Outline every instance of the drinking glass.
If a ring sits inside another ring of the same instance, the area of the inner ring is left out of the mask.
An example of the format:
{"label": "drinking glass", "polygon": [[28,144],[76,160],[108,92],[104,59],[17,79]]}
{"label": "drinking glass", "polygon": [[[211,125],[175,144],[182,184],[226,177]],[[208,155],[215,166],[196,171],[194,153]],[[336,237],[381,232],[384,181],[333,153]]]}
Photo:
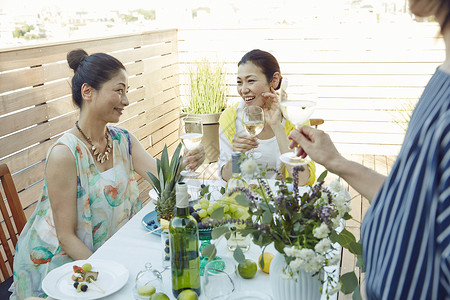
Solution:
{"label": "drinking glass", "polygon": [[[251,106],[246,106],[243,111],[242,121],[244,129],[246,130],[247,134],[253,137],[257,136],[264,128],[264,112],[262,108],[258,106],[253,105]],[[261,158],[261,153],[251,149],[249,155],[255,159]]]}
{"label": "drinking glass", "polygon": [[[294,124],[297,130],[301,125],[307,121],[312,114],[314,110],[316,105],[317,97],[316,93],[310,88],[303,93],[292,98],[295,99],[288,99],[288,98],[284,101],[280,102],[280,107],[284,117],[292,123]],[[307,155],[304,159],[297,156],[298,149],[295,147],[292,152],[283,153],[280,158],[282,162],[288,165],[294,166],[307,165],[311,160]]]}
{"label": "drinking glass", "polygon": [[202,290],[208,299],[221,300],[229,299],[231,294],[236,291],[237,287],[237,281],[236,268],[237,264],[233,259],[226,257],[218,260],[214,260],[207,263],[205,267],[204,274],[202,278]]}
{"label": "drinking glass", "polygon": [[[203,133],[203,129],[202,122],[201,118],[195,117],[185,117],[180,120],[179,132],[179,136],[184,146],[185,150],[189,151],[194,149],[200,145],[202,139]],[[181,175],[185,177],[197,177],[201,174],[199,172],[195,172],[191,170],[181,170]]]}

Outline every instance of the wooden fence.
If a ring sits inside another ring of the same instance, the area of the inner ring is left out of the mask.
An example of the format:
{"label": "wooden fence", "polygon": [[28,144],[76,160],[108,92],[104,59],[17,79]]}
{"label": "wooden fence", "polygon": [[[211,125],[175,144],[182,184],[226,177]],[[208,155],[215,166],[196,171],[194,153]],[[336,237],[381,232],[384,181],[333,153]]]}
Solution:
{"label": "wooden fence", "polygon": [[[152,32],[70,42],[0,50],[0,163],[6,163],[11,171],[27,218],[31,215],[40,196],[43,184],[44,164],[46,154],[50,146],[66,131],[73,127],[79,113],[77,108],[72,104],[70,82],[73,71],[68,67],[66,56],[69,51],[78,48],[83,48],[89,53],[106,52],[116,57],[124,63],[129,75],[129,91],[128,96],[130,104],[124,111],[119,125],[125,127],[137,137],[151,155],[156,156],[162,151],[164,144],[168,144],[172,152],[178,141],[179,96],[178,53],[177,30],[162,30]],[[139,185],[142,198],[148,199],[148,183],[139,178]]]}
{"label": "wooden fence", "polygon": [[283,76],[288,78],[289,84],[287,91],[289,97],[297,98],[304,85],[316,85],[319,99],[313,118],[323,118],[326,122],[320,127],[329,133],[341,152],[351,154],[372,154],[397,155],[403,140],[405,130],[396,123],[402,121],[410,103],[415,104],[420,96],[426,83],[437,67],[445,58],[443,39],[436,39],[439,30],[437,24],[415,23],[399,24],[351,25],[329,24],[325,27],[312,24],[306,28],[293,27],[236,29],[179,29],[179,56],[181,76],[181,95],[184,102],[187,89],[187,70],[191,65],[205,57],[212,61],[224,62],[228,71],[229,93],[229,102],[236,102],[239,98],[236,89],[237,62],[247,51],[257,48],[271,52],[278,59]]}

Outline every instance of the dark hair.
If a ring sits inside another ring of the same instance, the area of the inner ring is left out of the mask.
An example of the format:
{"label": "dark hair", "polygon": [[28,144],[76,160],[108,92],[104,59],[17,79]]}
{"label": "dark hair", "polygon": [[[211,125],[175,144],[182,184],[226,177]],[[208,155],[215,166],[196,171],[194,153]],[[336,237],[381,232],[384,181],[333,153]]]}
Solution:
{"label": "dark hair", "polygon": [[74,75],[72,79],[72,95],[74,103],[81,109],[82,105],[82,99],[81,88],[84,83],[88,84],[93,88],[97,90],[101,89],[102,85],[114,77],[121,69],[125,70],[125,68],[121,62],[115,58],[105,53],[97,53],[90,55],[82,49],[71,50],[67,55],[67,60],[70,68],[74,70]]}
{"label": "dark hair", "polygon": [[450,1],[448,0],[441,0],[441,4],[439,6],[438,11],[445,9],[446,11],[446,15],[444,19],[444,21],[441,26],[441,32],[442,34],[445,28],[446,27],[450,25]]}
{"label": "dark hair", "polygon": [[[251,62],[261,69],[269,83],[272,81],[275,72],[280,72],[280,68],[277,59],[273,55],[268,52],[258,49],[254,49],[244,55],[238,63],[238,68],[241,64],[245,64],[249,61]],[[275,90],[278,90],[281,86],[282,77],[279,83]]]}

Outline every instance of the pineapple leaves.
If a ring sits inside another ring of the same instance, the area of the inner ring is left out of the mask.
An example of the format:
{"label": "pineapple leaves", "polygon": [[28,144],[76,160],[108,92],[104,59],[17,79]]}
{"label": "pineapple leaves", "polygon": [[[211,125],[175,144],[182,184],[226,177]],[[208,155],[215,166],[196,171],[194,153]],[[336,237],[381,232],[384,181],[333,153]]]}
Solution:
{"label": "pineapple leaves", "polygon": [[[158,172],[160,175],[162,170],[164,180],[163,181],[167,182],[171,180],[170,175],[172,175],[169,168],[169,159],[167,145],[165,145],[161,155],[161,163],[160,170],[158,170]],[[160,179],[161,181],[161,176]]]}

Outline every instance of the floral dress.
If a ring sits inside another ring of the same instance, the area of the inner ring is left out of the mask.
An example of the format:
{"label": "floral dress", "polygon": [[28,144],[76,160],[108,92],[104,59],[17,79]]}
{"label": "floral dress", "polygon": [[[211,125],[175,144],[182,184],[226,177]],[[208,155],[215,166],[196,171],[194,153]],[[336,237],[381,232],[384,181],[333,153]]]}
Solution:
{"label": "floral dress", "polygon": [[[87,246],[90,250],[95,251],[133,216],[142,208],[142,203],[139,198],[139,190],[135,179],[131,156],[131,142],[129,133],[125,130],[117,127],[109,127],[113,143],[113,168],[102,173],[96,167],[94,159],[86,145],[73,134],[67,133],[60,138],[55,145],[66,145],[71,151],[75,158],[77,174],[77,235]],[[46,296],[42,290],[42,281],[48,272],[66,263],[73,261],[61,248],[57,238],[48,194],[46,178],[44,178],[44,184],[42,196],[35,210],[20,235],[16,248],[13,272],[15,290],[10,299],[22,299],[32,296]],[[64,175],[63,169],[60,175]]]}

